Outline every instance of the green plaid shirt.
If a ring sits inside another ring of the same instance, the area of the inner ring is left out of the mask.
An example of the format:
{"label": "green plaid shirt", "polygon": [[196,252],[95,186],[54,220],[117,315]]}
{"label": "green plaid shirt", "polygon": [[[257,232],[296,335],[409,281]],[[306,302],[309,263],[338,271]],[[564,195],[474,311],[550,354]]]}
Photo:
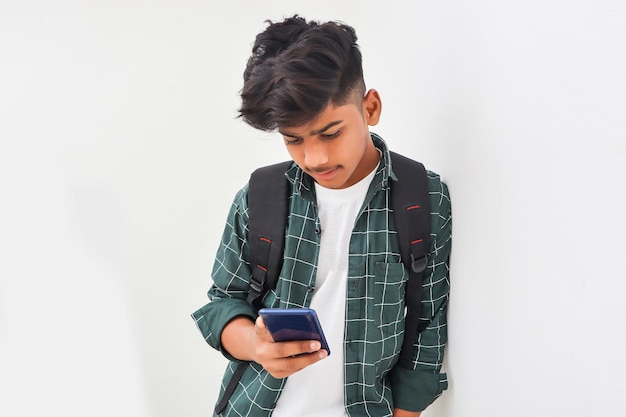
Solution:
{"label": "green plaid shirt", "polygon": [[[396,233],[392,228],[393,214],[389,206],[389,182],[395,180],[387,147],[381,138],[372,133],[372,139],[384,155],[368,191],[351,236],[347,282],[344,351],[345,374],[344,395],[346,410],[350,416],[391,416],[395,407],[410,410],[423,410],[447,388],[447,376],[440,372],[447,338],[446,314],[449,292],[449,258],[451,246],[451,207],[447,187],[435,173],[428,171],[431,209],[431,243],[428,266],[424,274],[421,317],[430,324],[415,340],[413,370],[396,366],[403,338],[404,320],[404,288],[409,275],[401,261]],[[255,311],[246,301],[251,270],[248,258],[247,225],[247,186],[238,192],[231,208],[212,272],[213,284],[208,293],[211,301],[192,315],[207,342],[231,360],[224,375],[220,397],[239,362],[223,350],[220,342],[222,329],[236,316],[256,317]],[[295,165],[286,173],[292,185],[283,267],[275,290],[270,291],[263,297],[263,306],[272,308],[309,307],[315,284],[316,268],[320,242],[320,223],[318,219],[313,179]],[[286,380],[273,378],[258,363],[250,363],[222,415],[227,416],[270,416]]]}

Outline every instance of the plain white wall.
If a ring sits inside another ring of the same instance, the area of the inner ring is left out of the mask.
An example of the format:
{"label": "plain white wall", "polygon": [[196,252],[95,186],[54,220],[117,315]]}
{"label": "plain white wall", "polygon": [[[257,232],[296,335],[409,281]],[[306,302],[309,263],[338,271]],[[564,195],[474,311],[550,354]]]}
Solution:
{"label": "plain white wall", "polygon": [[380,91],[384,105],[383,118],[377,129],[394,149],[424,162],[448,182],[453,197],[454,237],[450,339],[446,362],[451,388],[424,414],[429,417],[626,415],[623,319],[626,276],[622,269],[626,173],[626,8],[621,1],[364,1],[266,2],[162,1],[0,1],[0,397],[1,416],[63,415],[180,417],[210,415],[225,361],[205,345],[188,314],[205,303],[212,262],[230,200],[254,167],[288,158],[277,136],[256,132],[235,118],[242,73],[255,34],[264,28],[263,21],[299,12],[307,18],[344,20],[356,28],[362,47],[367,85]]}

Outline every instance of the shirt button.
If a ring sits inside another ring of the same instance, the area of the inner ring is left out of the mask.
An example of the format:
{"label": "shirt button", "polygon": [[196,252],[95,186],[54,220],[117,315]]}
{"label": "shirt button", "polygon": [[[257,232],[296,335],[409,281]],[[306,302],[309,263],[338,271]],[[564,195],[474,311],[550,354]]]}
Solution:
{"label": "shirt button", "polygon": [[309,285],[307,287],[307,292],[311,292],[314,291],[315,288],[313,286]]}
{"label": "shirt button", "polygon": [[318,227],[316,227],[314,232],[315,232],[316,235],[320,235],[321,233],[321,229]]}

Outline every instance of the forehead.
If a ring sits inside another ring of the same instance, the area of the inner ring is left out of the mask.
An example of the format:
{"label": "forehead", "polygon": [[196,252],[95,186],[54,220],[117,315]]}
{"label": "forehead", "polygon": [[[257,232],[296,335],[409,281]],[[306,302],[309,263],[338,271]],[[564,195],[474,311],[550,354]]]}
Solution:
{"label": "forehead", "polygon": [[353,101],[346,104],[337,106],[337,105],[330,104],[320,113],[308,122],[298,126],[288,126],[280,127],[280,131],[286,131],[290,133],[301,135],[313,135],[318,133],[330,124],[335,125],[342,123],[350,123],[358,120],[358,117],[362,114],[359,108]]}

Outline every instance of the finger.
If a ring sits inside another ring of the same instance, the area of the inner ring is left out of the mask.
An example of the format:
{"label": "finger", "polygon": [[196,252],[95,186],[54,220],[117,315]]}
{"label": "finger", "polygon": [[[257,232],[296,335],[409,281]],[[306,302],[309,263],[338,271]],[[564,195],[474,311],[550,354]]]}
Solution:
{"label": "finger", "polygon": [[285,369],[293,372],[298,371],[319,361],[327,357],[327,352],[324,350],[319,350],[315,352],[302,354],[294,357],[282,359]]}
{"label": "finger", "polygon": [[274,361],[271,365],[265,368],[274,378],[285,378],[327,357],[327,351],[322,349],[315,352],[302,354],[294,357],[278,359]]}
{"label": "finger", "polygon": [[295,341],[274,343],[272,347],[274,351],[274,358],[289,358],[300,355],[317,352],[321,349],[321,345],[319,341],[315,340],[310,340],[306,341]]}

